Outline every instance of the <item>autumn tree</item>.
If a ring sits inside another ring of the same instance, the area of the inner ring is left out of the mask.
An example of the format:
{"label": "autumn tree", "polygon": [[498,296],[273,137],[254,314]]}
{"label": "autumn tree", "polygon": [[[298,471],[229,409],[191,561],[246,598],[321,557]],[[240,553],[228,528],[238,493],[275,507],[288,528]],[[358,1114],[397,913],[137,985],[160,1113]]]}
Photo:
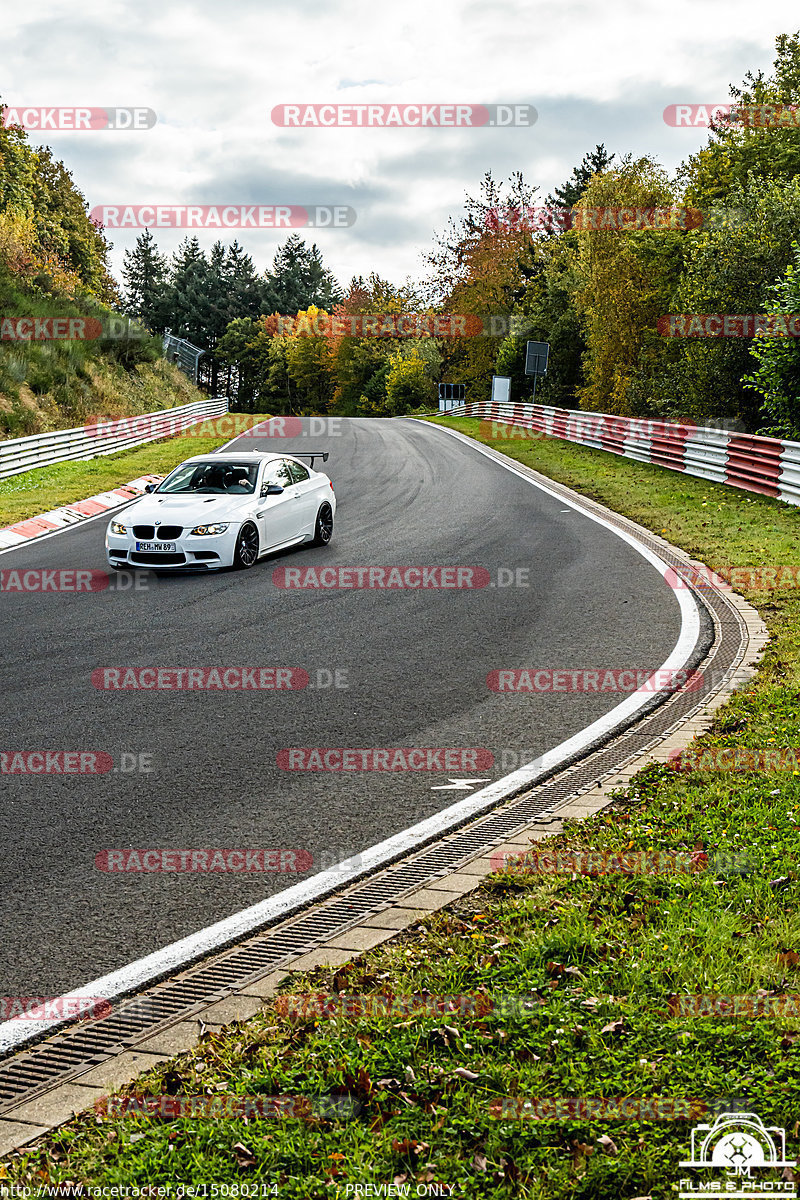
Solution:
{"label": "autumn tree", "polygon": [[679,180],[685,192],[685,202],[704,210],[725,201],[736,188],[747,187],[750,178],[790,180],[800,175],[800,126],[797,107],[800,102],[800,31],[792,35],[782,34],[776,38],[776,57],[771,75],[748,72],[741,87],[731,85],[730,91],[734,107],[728,117],[722,117],[712,125],[707,145],[690,157],[679,173]]}
{"label": "autumn tree", "polygon": [[428,293],[442,311],[484,319],[484,335],[448,340],[442,344],[444,380],[467,384],[467,398],[487,398],[503,333],[493,334],[492,317],[508,322],[524,292],[525,271],[530,268],[533,241],[545,235],[533,232],[528,217],[538,189],[527,184],[521,173],[515,173],[507,183],[497,182],[487,171],[476,197],[467,196],[464,213],[458,221],[451,219],[445,232],[437,237],[434,250],[425,257],[432,274],[427,282]]}
{"label": "autumn tree", "polygon": [[[396,340],[386,337],[356,336],[341,332],[334,334],[329,341],[332,367],[337,381],[332,410],[341,415],[380,414],[386,410],[386,383],[390,368],[390,357],[394,350]],[[333,308],[332,318],[344,323],[350,318],[371,314],[396,314],[419,311],[421,298],[411,288],[396,288],[392,283],[373,272],[368,278],[352,277],[346,296]]]}
{"label": "autumn tree", "polygon": [[617,168],[593,177],[584,192],[577,210],[592,209],[611,214],[606,228],[575,228],[578,247],[575,304],[586,338],[585,383],[579,390],[580,407],[632,416],[639,413],[650,382],[670,351],[657,332],[657,319],[668,312],[682,265],[684,232],[680,228],[621,226],[616,215],[622,210],[669,208],[675,204],[674,189],[665,171],[651,159],[625,157]]}
{"label": "autumn tree", "polygon": [[54,159],[48,147],[32,148],[22,127],[3,124],[4,106],[0,102],[0,255],[15,271],[49,290],[54,286],[65,294],[85,296],[107,304],[115,304],[119,299],[116,285],[108,270],[108,244],[100,231],[90,219],[86,202],[63,163]]}

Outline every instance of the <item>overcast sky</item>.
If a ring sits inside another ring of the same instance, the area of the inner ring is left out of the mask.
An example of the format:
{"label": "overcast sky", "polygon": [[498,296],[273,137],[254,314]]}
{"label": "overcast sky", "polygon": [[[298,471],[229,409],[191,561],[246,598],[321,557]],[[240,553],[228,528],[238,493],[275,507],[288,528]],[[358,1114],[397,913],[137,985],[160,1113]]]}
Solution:
{"label": "overcast sky", "polygon": [[[341,283],[374,270],[397,283],[424,273],[420,256],[488,170],[501,179],[517,169],[546,196],[599,141],[616,153],[652,154],[670,170],[707,139],[704,128],[670,128],[661,114],[670,103],[723,103],[748,69],[770,71],[776,34],[800,28],[800,9],[791,0],[631,0],[542,2],[429,0],[275,3],[259,0],[191,0],[183,4],[86,0],[80,7],[60,0],[40,0],[35,7],[5,5],[0,99],[9,106],[138,106],[156,111],[154,127],[133,132],[91,130],[29,135],[34,143],[46,141],[65,162],[92,209],[95,205],[350,205],[358,215],[350,228],[300,231],[316,243]],[[539,115],[532,127],[426,128],[280,128],[270,115],[277,104],[530,104]],[[263,271],[287,234],[271,230],[203,231],[197,233],[203,247],[238,237]],[[118,278],[124,249],[133,245],[137,230],[109,230],[114,272]],[[171,252],[186,234],[185,230],[153,230],[161,248]]]}

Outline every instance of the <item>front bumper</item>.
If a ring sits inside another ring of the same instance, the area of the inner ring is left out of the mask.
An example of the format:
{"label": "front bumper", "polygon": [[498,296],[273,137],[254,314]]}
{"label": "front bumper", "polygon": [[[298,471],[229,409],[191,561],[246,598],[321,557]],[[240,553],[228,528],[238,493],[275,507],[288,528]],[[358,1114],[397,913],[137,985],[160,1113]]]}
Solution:
{"label": "front bumper", "polygon": [[145,569],[162,568],[172,570],[213,570],[232,566],[239,527],[239,523],[222,534],[201,536],[194,536],[184,533],[175,540],[175,552],[153,551],[136,551],[137,539],[130,534],[115,534],[107,530],[105,539],[106,557],[111,566]]}

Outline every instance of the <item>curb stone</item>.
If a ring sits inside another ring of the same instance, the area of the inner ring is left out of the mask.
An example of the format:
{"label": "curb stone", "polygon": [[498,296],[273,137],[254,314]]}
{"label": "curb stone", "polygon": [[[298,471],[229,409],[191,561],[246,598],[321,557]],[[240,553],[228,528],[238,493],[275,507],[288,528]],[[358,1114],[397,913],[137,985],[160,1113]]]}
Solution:
{"label": "curb stone", "polygon": [[146,486],[151,483],[159,483],[165,477],[160,475],[145,475],[116,488],[60,507],[5,527],[0,528],[0,549],[12,548],[102,513],[119,507],[144,494]]}

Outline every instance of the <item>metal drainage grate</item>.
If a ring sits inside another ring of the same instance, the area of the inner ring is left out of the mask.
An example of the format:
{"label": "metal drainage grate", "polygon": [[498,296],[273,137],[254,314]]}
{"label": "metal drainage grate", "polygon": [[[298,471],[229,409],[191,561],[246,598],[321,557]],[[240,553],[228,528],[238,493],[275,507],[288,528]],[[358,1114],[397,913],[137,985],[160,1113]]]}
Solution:
{"label": "metal drainage grate", "polygon": [[[305,912],[263,931],[135,997],[125,1001],[108,1017],[68,1029],[0,1063],[0,1114],[85,1072],[89,1069],[250,984],[418,889],[420,885],[438,878],[507,840],[511,835],[572,797],[593,787],[631,760],[657,744],[720,688],[704,684],[697,690],[654,699],[647,714],[634,719],[629,727],[571,765],[558,767],[548,778],[431,845]],[[723,593],[711,592],[698,596],[707,611],[706,640],[711,645],[702,666],[728,678],[743,658],[743,622]],[[640,541],[653,547],[671,566],[685,563],[685,558],[667,552],[658,540],[644,536],[636,529]],[[588,500],[585,507],[602,512],[604,519],[627,529],[632,525],[624,519],[612,517]]]}

